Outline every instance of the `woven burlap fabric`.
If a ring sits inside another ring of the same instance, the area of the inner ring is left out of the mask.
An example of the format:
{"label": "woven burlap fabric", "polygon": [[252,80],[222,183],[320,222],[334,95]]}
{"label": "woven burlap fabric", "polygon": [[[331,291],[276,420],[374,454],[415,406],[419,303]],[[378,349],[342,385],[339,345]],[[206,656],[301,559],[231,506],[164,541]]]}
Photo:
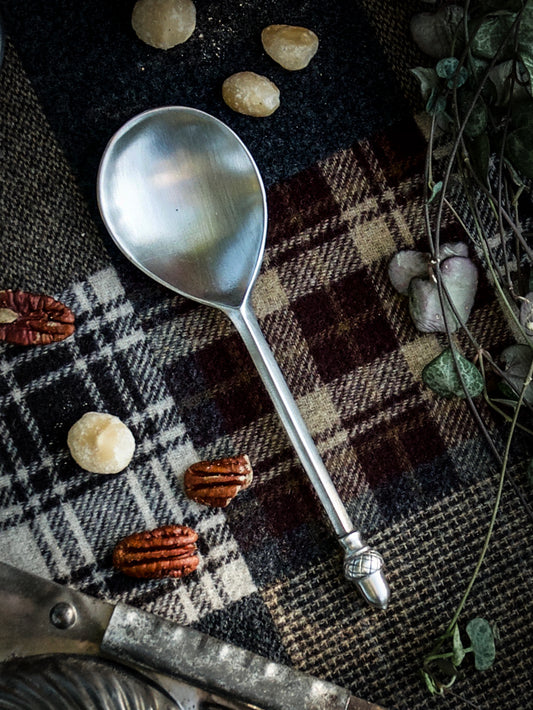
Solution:
{"label": "woven burlap fabric", "polygon": [[88,211],[76,187],[69,167],[55,141],[34,93],[22,71],[19,60],[9,43],[2,70],[1,79],[0,110],[2,115],[0,142],[2,154],[0,201],[0,221],[2,248],[0,255],[0,273],[4,287],[40,290],[45,285],[53,291],[59,291],[72,281],[103,265],[108,259],[97,236],[97,229],[88,216]]}
{"label": "woven burlap fabric", "polygon": [[418,0],[411,0],[401,3],[390,0],[383,1],[369,0],[361,0],[361,4],[364,8],[374,31],[379,39],[380,44],[412,109],[417,111],[423,109],[423,103],[421,99],[418,80],[412,74],[411,69],[418,66],[430,66],[430,62],[410,39],[410,25],[411,19],[415,13],[431,11],[435,8],[428,7],[428,3]]}
{"label": "woven burlap fabric", "polygon": [[[355,694],[390,708],[463,708],[458,698],[430,699],[417,675],[420,659],[450,619],[480,549],[495,494],[497,471],[464,403],[438,399],[421,384],[421,369],[444,345],[440,336],[417,334],[409,320],[405,301],[392,290],[387,277],[387,262],[398,249],[423,245],[422,174],[425,144],[414,120],[399,117],[392,126],[375,126],[369,135],[270,185],[268,246],[253,300],[261,324],[350,514],[385,558],[394,597],[386,613],[369,610],[342,576],[342,555],[239,338],[223,315],[168,293],[104,248],[105,233],[81,192],[12,45],[2,71],[2,245],[7,234],[13,259],[2,249],[2,286],[24,286],[58,295],[77,315],[77,333],[65,342],[38,350],[2,346],[0,365],[1,447],[0,558],[104,599],[124,601],[197,628],[350,688]],[[480,708],[525,708],[532,691],[528,670],[531,631],[530,522],[507,487],[493,542],[463,619],[479,614],[499,624],[501,636],[495,670],[477,675],[470,664],[456,689]],[[110,556],[114,543],[127,533],[171,522],[184,522],[199,530],[202,562],[198,572],[183,581],[138,582],[112,571]],[[104,477],[84,473],[72,462],[65,445],[67,429],[85,410],[111,410],[130,426],[139,445],[133,463],[123,475]],[[254,466],[254,484],[223,511],[213,511],[186,500],[181,484],[183,471],[193,460],[247,452]],[[482,280],[470,326],[497,350],[510,338],[490,288]],[[457,236],[449,215],[443,225],[445,238]],[[401,66],[401,41],[397,42],[395,71]]]}
{"label": "woven burlap fabric", "polygon": [[[432,707],[458,708],[467,706],[456,698],[429,702],[417,672],[420,657],[432,642],[431,632],[448,617],[451,598],[457,602],[468,581],[467,566],[474,566],[481,542],[472,524],[471,510],[488,520],[494,493],[492,482],[481,482],[471,486],[428,509],[425,515],[409,517],[376,536],[375,540],[387,554],[393,585],[399,595],[389,613],[370,616],[350,605],[350,588],[338,584],[335,561],[328,561],[291,579],[272,586],[263,594],[275,621],[284,630],[283,639],[292,661],[300,668],[352,688],[359,696],[379,698],[390,707],[410,709]],[[469,674],[469,678],[457,683],[455,690],[484,708],[501,707],[529,708],[530,681],[526,680],[528,663],[526,659],[531,627],[526,608],[531,592],[530,576],[522,561],[531,558],[530,542],[524,540],[524,528],[530,524],[516,504],[512,494],[505,497],[497,535],[465,613],[499,619],[502,638],[499,644],[499,658],[490,674]]]}

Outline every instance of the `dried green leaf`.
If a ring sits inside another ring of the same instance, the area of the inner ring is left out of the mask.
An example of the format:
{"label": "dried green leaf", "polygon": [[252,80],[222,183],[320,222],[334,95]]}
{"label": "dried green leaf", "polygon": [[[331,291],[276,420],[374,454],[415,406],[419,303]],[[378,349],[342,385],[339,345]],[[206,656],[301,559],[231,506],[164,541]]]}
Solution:
{"label": "dried green leaf", "polygon": [[437,75],[441,78],[450,79],[454,74],[456,72],[459,65],[459,60],[454,57],[447,57],[440,60],[436,65],[436,71]]}
{"label": "dried green leaf", "polygon": [[456,667],[460,665],[464,658],[466,654],[460,635],[459,627],[456,623],[453,630],[452,646],[453,650],[452,662]]}
{"label": "dried green leaf", "polygon": [[458,103],[459,115],[463,121],[468,113],[468,118],[465,128],[465,135],[470,138],[474,138],[486,132],[488,120],[488,112],[484,101],[480,95],[476,100],[473,91],[465,88],[458,95]]}
{"label": "dried green leaf", "polygon": [[[515,399],[518,393],[523,389],[533,356],[533,351],[527,344],[515,344],[508,347],[503,350],[500,357],[504,365],[505,375],[510,384],[504,381],[500,382],[500,388],[507,398]],[[533,405],[533,382],[531,382],[526,389],[524,393],[524,400]],[[512,388],[516,388],[516,392]]]}
{"label": "dried green leaf", "polygon": [[481,671],[489,669],[492,665],[494,661],[496,653],[493,631],[489,622],[480,617],[476,617],[469,622],[466,627],[466,631],[471,641],[475,662],[476,669]]}
{"label": "dried green leaf", "polygon": [[444,182],[440,181],[433,185],[432,191],[430,196],[428,200],[428,204],[430,204],[434,199],[441,191],[442,189],[443,183]]}
{"label": "dried green leaf", "polygon": [[433,695],[442,694],[443,691],[437,687],[431,675],[425,671],[422,671],[421,673],[427,688],[429,692]]}
{"label": "dried green leaf", "polygon": [[473,78],[473,80],[476,86],[479,84],[484,74],[488,67],[490,62],[488,60],[479,58],[472,55],[469,60],[468,66]]}
{"label": "dried green leaf", "polygon": [[479,25],[477,29],[471,28],[475,33],[472,38],[471,46],[471,50],[474,56],[491,61],[497,54],[500,60],[508,59],[512,57],[512,37],[510,31],[513,23],[516,18],[516,14],[507,12],[487,16]]}
{"label": "dried green leaf", "polygon": [[525,4],[520,19],[520,26],[518,34],[518,53],[529,75],[529,91],[533,94],[533,3],[529,0]]}
{"label": "dried green leaf", "polygon": [[444,96],[435,88],[431,92],[425,108],[426,112],[431,115],[441,113],[445,111],[446,107],[446,100]]}
{"label": "dried green leaf", "polygon": [[468,79],[468,71],[464,66],[460,67],[458,58],[453,57],[446,57],[438,62],[436,66],[436,73],[439,77],[447,80],[447,84],[450,89],[455,86],[458,88],[462,86]]}
{"label": "dried green leaf", "polygon": [[423,100],[427,102],[431,94],[432,90],[437,88],[439,83],[439,79],[434,68],[416,67],[410,70],[420,82],[420,89]]}
{"label": "dried green leaf", "polygon": [[[422,379],[426,385],[439,395],[448,398],[455,396],[462,398],[466,396],[457,371],[452,351],[449,347],[423,368]],[[456,351],[457,364],[465,383],[466,390],[471,397],[476,397],[483,391],[484,383],[481,373],[472,363]]]}
{"label": "dried green leaf", "polygon": [[507,60],[496,65],[489,71],[488,76],[489,81],[492,88],[492,99],[498,107],[507,105],[511,97],[511,89],[514,102],[526,101],[528,97],[528,90],[525,85],[529,84],[529,75],[523,63],[512,60]]}

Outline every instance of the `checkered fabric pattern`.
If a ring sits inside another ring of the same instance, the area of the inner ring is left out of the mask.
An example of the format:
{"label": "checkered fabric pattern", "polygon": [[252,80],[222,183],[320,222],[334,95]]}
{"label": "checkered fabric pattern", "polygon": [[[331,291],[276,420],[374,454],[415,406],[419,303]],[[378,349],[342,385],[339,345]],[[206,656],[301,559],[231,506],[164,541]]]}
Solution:
{"label": "checkered fabric pattern", "polygon": [[[387,276],[388,261],[399,248],[424,248],[422,181],[425,141],[415,118],[402,118],[268,186],[269,229],[263,266],[252,299],[259,322],[346,507],[370,543],[384,555],[393,597],[388,612],[371,611],[342,575],[342,554],[238,334],[222,313],[190,302],[153,283],[104,245],[100,225],[84,199],[10,43],[2,75],[2,163],[0,286],[45,291],[67,304],[76,314],[76,334],[63,342],[41,348],[0,347],[0,559],[111,602],[120,600],[201,630],[346,687],[358,696],[400,710],[464,707],[456,697],[430,698],[418,676],[420,660],[450,619],[478,556],[495,494],[497,471],[464,403],[438,398],[421,383],[421,368],[443,349],[440,335],[421,335],[412,327],[404,300],[392,289]],[[493,544],[465,612],[498,621],[501,633],[496,664],[490,672],[476,674],[471,668],[456,688],[479,708],[525,708],[533,690],[528,672],[531,632],[531,524],[512,491],[506,488]],[[185,523],[198,531],[201,563],[196,573],[182,580],[141,581],[128,579],[111,568],[113,544],[128,533],[169,523]],[[138,445],[132,464],[116,477],[85,473],[72,461],[65,443],[68,429],[85,411],[107,411],[120,417],[131,429]],[[187,500],[182,487],[183,472],[194,461],[247,452],[254,468],[254,483],[223,510],[213,510]],[[482,279],[469,327],[499,349],[511,336],[489,284]],[[443,241],[458,237],[451,215],[444,216]],[[523,467],[513,462],[510,474],[522,483]]]}

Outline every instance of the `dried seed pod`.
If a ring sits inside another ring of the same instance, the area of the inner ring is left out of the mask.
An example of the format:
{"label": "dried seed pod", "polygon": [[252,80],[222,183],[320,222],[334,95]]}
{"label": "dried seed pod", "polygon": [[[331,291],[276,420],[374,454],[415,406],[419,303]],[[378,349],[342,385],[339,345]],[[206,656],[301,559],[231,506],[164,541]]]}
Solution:
{"label": "dried seed pod", "polygon": [[186,471],[184,477],[184,488],[188,497],[197,502],[214,507],[225,507],[242,490],[248,487],[253,479],[253,472],[248,455],[241,455],[210,461],[201,461],[190,466]]}
{"label": "dried seed pod", "polygon": [[44,345],[63,340],[74,332],[74,315],[68,307],[49,296],[7,289],[0,292],[0,339],[16,345]]}
{"label": "dried seed pod", "polygon": [[113,564],[116,569],[129,576],[140,578],[152,578],[173,577],[178,578],[189,575],[198,567],[199,561],[196,545],[198,537],[197,533],[189,527],[181,525],[167,525],[152,530],[131,534],[120,541],[115,547],[113,553]]}

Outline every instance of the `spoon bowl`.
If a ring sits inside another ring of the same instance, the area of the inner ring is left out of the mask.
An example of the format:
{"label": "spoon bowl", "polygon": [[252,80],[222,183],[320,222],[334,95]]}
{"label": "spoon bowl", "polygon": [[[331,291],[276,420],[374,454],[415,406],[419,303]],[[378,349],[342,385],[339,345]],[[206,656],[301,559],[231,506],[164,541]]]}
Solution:
{"label": "spoon bowl", "polygon": [[260,328],[251,305],[250,294],[261,265],[267,229],[267,206],[264,185],[254,160],[238,136],[221,121],[201,111],[185,107],[164,107],[142,113],[129,121],[111,139],[101,160],[97,188],[98,202],[103,221],[118,247],[136,266],[153,279],[184,296],[221,310],[229,317],[241,335],[286,431],[345,551],[345,575],[357,584],[364,597],[372,606],[387,607],[390,592],[382,570],[383,561],[380,555],[367,547],[353,525],[324,465],[302,417]]}
{"label": "spoon bowl", "polygon": [[119,247],[134,264],[157,281],[188,297],[204,303],[221,307],[238,307],[246,297],[258,273],[264,249],[267,225],[266,195],[259,172],[249,152],[230,128],[220,121],[199,110],[177,107],[164,107],[137,115],[115,134],[102,159],[98,179],[98,198],[101,214],[108,230]]}

